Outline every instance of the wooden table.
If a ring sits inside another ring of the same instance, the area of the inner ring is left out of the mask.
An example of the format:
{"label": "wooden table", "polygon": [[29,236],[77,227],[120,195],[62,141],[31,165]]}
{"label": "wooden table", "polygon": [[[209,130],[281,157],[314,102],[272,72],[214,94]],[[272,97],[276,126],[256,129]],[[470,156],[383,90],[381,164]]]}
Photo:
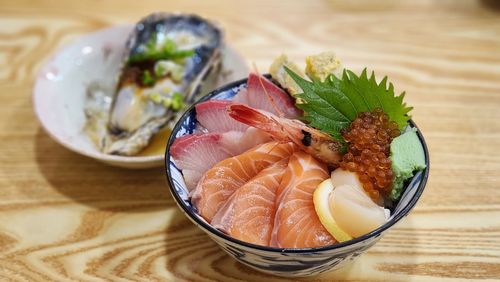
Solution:
{"label": "wooden table", "polygon": [[431,175],[423,196],[411,214],[394,228],[378,244],[351,266],[339,272],[317,277],[317,281],[346,280],[380,281],[395,280],[401,281],[500,280],[500,6],[493,1],[376,1],[359,1],[355,4],[344,1],[171,1],[54,1],[1,0],[0,8],[0,280],[25,281],[84,281],[227,280],[280,281],[239,264],[224,253],[182,214],[169,194],[162,167],[139,172],[110,167],[68,151],[50,139],[36,120],[32,110],[31,93],[35,75],[44,60],[56,48],[86,33],[115,24],[133,22],[153,10],[195,12],[217,20],[226,28],[228,40],[249,60],[265,72],[272,58],[285,51],[294,59],[302,61],[305,55],[328,49],[336,51],[347,66],[357,71],[366,66],[376,71],[379,77],[387,74],[399,91],[406,90],[408,102],[414,106],[413,116],[427,139],[432,161]]}

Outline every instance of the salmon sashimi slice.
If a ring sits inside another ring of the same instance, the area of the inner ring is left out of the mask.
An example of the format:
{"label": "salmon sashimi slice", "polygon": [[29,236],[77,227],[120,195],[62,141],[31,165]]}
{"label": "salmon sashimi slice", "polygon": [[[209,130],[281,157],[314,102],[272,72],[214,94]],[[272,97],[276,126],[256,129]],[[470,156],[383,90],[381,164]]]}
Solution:
{"label": "salmon sashimi slice", "polygon": [[232,237],[247,242],[265,246],[269,245],[271,234],[273,227],[275,212],[276,191],[280,183],[288,163],[288,158],[280,161],[259,172],[255,177],[241,187],[237,189],[216,214],[211,223],[214,227],[219,229],[226,233]]}
{"label": "salmon sashimi slice", "polygon": [[261,171],[272,164],[290,156],[295,150],[293,143],[280,143],[275,141],[260,145],[240,155],[223,160],[207,171],[201,178],[192,195],[191,201],[194,205],[202,217],[210,223],[212,219],[219,209],[233,193]]}
{"label": "salmon sashimi slice", "polygon": [[277,191],[277,207],[270,244],[272,247],[287,248],[307,248],[327,246],[337,242],[322,225],[315,211],[313,200],[313,192],[322,181],[330,177],[326,166],[315,159],[311,156],[301,151],[297,151],[291,156],[281,183]]}

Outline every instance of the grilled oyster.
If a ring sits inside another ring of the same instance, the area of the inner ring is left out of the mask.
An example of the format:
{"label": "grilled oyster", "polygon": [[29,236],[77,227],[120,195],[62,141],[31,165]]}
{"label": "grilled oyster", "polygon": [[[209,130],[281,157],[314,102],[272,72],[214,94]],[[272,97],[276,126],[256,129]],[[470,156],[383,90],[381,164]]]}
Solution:
{"label": "grilled oyster", "polygon": [[176,116],[176,113],[184,109],[186,105],[193,103],[200,91],[200,85],[210,81],[214,81],[220,69],[220,57],[222,41],[222,33],[220,29],[206,20],[195,15],[155,13],[148,16],[139,22],[135,27],[127,42],[127,51],[109,113],[108,131],[101,144],[105,153],[123,155],[132,155],[136,154],[149,144],[151,137]]}

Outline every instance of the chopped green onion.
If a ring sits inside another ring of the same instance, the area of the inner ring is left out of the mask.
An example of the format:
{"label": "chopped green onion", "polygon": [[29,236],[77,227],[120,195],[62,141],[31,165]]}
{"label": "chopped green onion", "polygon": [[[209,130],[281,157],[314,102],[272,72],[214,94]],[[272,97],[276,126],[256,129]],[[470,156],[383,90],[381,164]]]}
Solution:
{"label": "chopped green onion", "polygon": [[156,39],[157,38],[153,37],[145,44],[144,51],[140,52],[130,55],[128,63],[130,64],[144,61],[148,60],[152,61],[165,60],[171,60],[180,59],[193,56],[195,49],[187,50],[179,50],[176,45],[174,41],[170,39],[165,40],[162,46],[158,47],[156,43]]}
{"label": "chopped green onion", "polygon": [[177,47],[175,43],[172,39],[166,39],[164,43],[163,48],[161,48],[164,52],[168,52],[171,53],[176,51]]}
{"label": "chopped green onion", "polygon": [[150,86],[154,84],[155,82],[154,78],[152,77],[150,72],[147,70],[146,69],[143,73],[142,78],[142,84],[147,85],[145,86]]}
{"label": "chopped green onion", "polygon": [[165,108],[169,108],[173,105],[173,101],[172,98],[169,98],[165,97],[164,99],[163,97],[162,103]]}
{"label": "chopped green onion", "polygon": [[162,103],[162,98],[160,94],[158,93],[153,93],[149,95],[150,101],[151,99],[154,103],[158,104]]}
{"label": "chopped green onion", "polygon": [[163,61],[160,61],[156,63],[154,69],[156,77],[160,77],[166,75],[168,72],[165,65],[165,64],[160,63]]}
{"label": "chopped green onion", "polygon": [[183,100],[183,96],[182,94],[178,92],[174,92],[171,97],[165,97],[163,96],[158,93],[153,93],[148,96],[151,101],[156,104],[160,104],[164,106],[166,108],[170,108],[175,111],[176,111],[180,110],[185,107],[185,104]]}
{"label": "chopped green onion", "polygon": [[185,104],[184,103],[182,94],[178,92],[174,92],[172,96],[172,106],[171,106],[173,110],[177,111],[183,108]]}
{"label": "chopped green onion", "polygon": [[161,61],[156,62],[154,68],[155,73],[157,78],[165,76],[169,74],[170,74],[172,79],[175,81],[181,81],[184,75],[185,70],[183,66],[175,63],[171,61],[163,60],[159,60]]}
{"label": "chopped green onion", "polygon": [[145,44],[145,53],[153,52],[156,48],[156,33],[155,35],[151,37],[149,41]]}
{"label": "chopped green onion", "polygon": [[175,65],[179,67],[174,68],[171,72],[172,78],[172,79],[176,81],[181,81],[184,75],[184,67],[183,67],[179,65]]}

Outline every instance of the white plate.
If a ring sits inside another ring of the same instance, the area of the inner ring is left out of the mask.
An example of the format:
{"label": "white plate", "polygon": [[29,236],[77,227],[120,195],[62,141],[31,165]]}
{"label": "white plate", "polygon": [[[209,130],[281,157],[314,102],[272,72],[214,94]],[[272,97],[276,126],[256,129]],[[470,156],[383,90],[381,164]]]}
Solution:
{"label": "white plate", "polygon": [[[132,25],[112,27],[100,30],[85,36],[68,46],[56,52],[52,58],[43,66],[38,76],[34,87],[33,96],[34,110],[41,124],[51,137],[66,148],[78,153],[98,160],[111,165],[130,168],[145,168],[163,165],[164,154],[149,156],[121,156],[104,154],[97,150],[91,140],[81,131],[85,122],[84,105],[86,90],[89,83],[96,80],[109,82],[110,89],[115,82],[126,40],[133,27]],[[246,77],[250,71],[246,62],[231,46],[225,46],[223,53],[223,71],[226,75],[221,76],[217,86],[221,86],[229,82]]]}

